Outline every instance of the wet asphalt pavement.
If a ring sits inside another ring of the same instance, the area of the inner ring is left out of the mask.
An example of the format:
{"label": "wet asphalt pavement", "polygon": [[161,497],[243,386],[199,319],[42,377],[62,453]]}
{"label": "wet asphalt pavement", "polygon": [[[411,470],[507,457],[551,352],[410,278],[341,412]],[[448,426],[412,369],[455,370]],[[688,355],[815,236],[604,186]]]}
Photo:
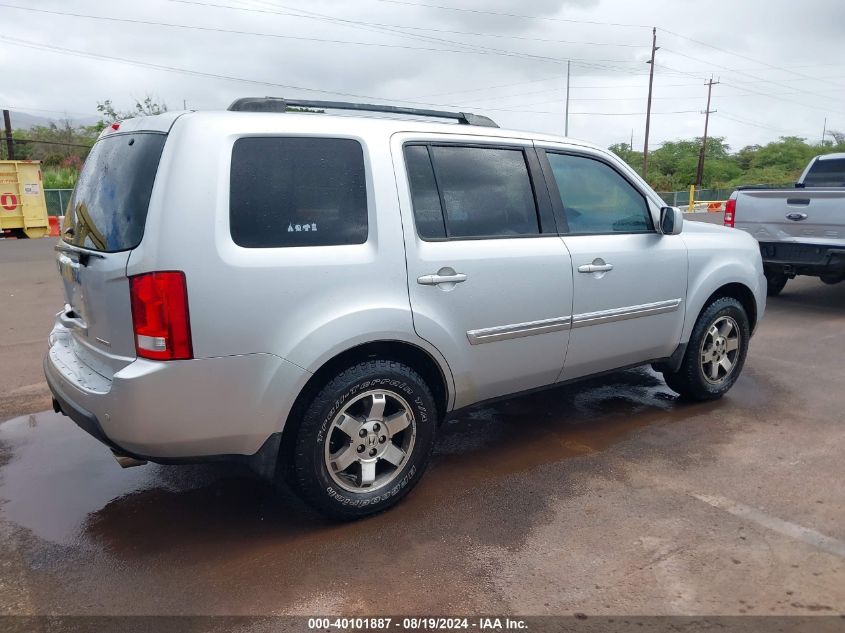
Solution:
{"label": "wet asphalt pavement", "polygon": [[40,358],[51,319],[61,300],[48,240],[0,243],[0,419],[12,418],[0,424],[0,614],[471,614],[840,614],[845,610],[845,284],[827,286],[814,279],[791,281],[781,296],[773,300],[753,342],[744,372],[734,389],[719,403],[691,404],[678,401],[658,375],[642,368],[465,411],[442,427],[432,465],[418,487],[394,510],[354,524],[330,524],[233,465],[118,467],[108,451],[64,417],[51,412],[40,379]]}

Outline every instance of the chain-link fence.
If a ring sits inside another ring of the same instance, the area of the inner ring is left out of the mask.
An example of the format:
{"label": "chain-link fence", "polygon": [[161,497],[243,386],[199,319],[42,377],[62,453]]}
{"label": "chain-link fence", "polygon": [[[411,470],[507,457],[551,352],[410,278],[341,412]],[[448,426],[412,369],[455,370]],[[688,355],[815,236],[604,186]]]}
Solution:
{"label": "chain-link fence", "polygon": [[[731,194],[734,190],[733,188],[726,188],[722,189],[695,189],[695,201],[700,202],[724,200],[728,199]],[[668,206],[677,206],[681,207],[689,205],[689,189],[685,190],[670,192],[657,192]]]}
{"label": "chain-link fence", "polygon": [[65,213],[65,209],[73,191],[72,189],[45,189],[44,191],[47,210],[49,216],[63,216]]}

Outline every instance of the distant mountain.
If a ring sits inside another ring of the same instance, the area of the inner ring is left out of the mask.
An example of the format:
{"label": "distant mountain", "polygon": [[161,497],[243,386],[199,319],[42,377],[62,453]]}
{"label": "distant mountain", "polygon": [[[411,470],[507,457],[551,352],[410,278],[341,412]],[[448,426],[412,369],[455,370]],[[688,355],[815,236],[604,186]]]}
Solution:
{"label": "distant mountain", "polygon": [[[12,129],[30,129],[37,126],[48,126],[52,123],[59,125],[64,121],[64,117],[46,117],[19,111],[10,111]],[[101,119],[93,115],[89,117],[68,117],[74,127],[87,126],[95,123]],[[3,126],[0,122],[0,128]]]}

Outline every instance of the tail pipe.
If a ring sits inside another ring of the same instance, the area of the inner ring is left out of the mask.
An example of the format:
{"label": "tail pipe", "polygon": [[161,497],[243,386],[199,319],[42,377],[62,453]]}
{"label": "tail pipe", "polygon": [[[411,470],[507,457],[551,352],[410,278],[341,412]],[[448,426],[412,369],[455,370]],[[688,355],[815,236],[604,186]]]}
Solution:
{"label": "tail pipe", "polygon": [[124,455],[112,450],[113,455],[117,463],[123,468],[130,468],[138,466],[146,465],[148,462],[145,460],[138,459],[130,456]]}

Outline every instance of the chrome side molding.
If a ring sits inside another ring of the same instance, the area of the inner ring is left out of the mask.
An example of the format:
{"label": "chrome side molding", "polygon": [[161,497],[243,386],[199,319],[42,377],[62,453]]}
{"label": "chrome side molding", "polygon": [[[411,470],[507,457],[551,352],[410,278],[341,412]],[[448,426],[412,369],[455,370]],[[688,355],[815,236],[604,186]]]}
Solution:
{"label": "chrome side molding", "polygon": [[556,331],[620,321],[671,312],[678,310],[684,300],[680,299],[675,299],[608,310],[573,315],[541,320],[473,330],[467,331],[467,337],[471,345],[475,345],[492,342],[536,335]]}
{"label": "chrome side molding", "polygon": [[678,310],[682,303],[682,298],[669,300],[595,312],[579,314],[574,315],[572,326],[574,328],[613,322],[671,312]]}
{"label": "chrome side molding", "polygon": [[467,332],[467,337],[471,345],[473,345],[529,336],[567,329],[571,328],[572,316],[564,316],[555,318],[473,330]]}

